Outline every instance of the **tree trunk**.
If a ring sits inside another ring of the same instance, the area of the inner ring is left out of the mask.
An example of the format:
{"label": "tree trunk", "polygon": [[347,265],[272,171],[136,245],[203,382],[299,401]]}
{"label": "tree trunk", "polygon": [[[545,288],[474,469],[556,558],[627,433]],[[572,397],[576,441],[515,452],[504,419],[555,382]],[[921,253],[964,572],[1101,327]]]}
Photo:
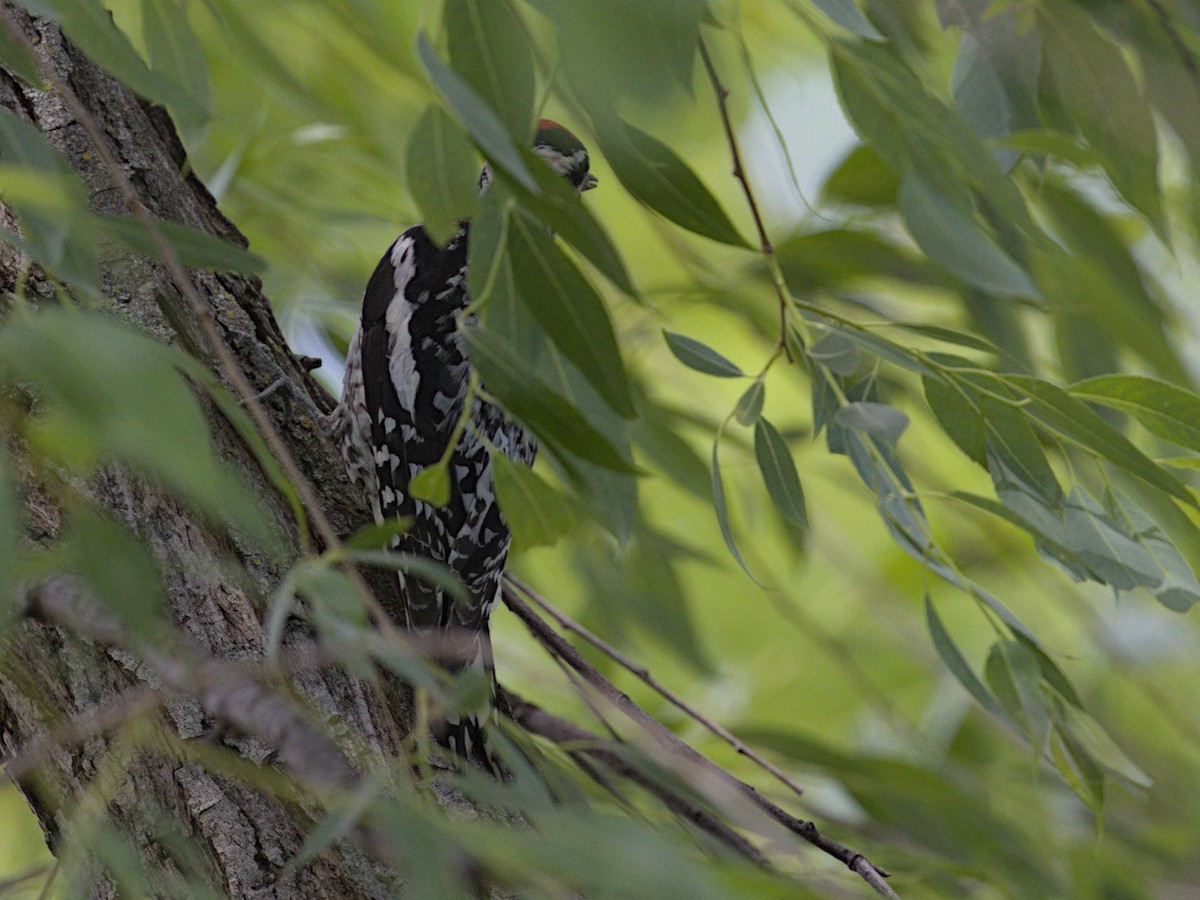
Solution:
{"label": "tree trunk", "polygon": [[[389,873],[368,860],[353,842],[345,840],[296,872],[284,872],[319,813],[301,801],[288,803],[207,769],[178,750],[219,729],[196,699],[177,698],[153,714],[181,742],[141,738],[134,753],[119,730],[55,747],[21,785],[56,854],[69,827],[85,827],[89,808],[118,828],[142,856],[142,871],[187,872],[197,866],[219,894],[261,897],[367,897],[389,895],[396,888]],[[263,651],[262,602],[279,582],[281,572],[245,547],[217,533],[154,484],[112,465],[86,486],[95,503],[132,527],[157,557],[179,631],[205,653],[228,660],[260,657]],[[369,519],[365,505],[347,480],[340,458],[320,427],[332,401],[288,349],[257,278],[193,271],[191,276],[248,379],[260,389],[273,388],[261,400],[288,447],[307,473],[335,529],[346,535]],[[161,683],[154,668],[124,651],[86,640],[55,624],[30,619],[8,633],[0,665],[0,756],[28,746],[64,721],[130,703],[131,690]],[[184,151],[164,110],[149,106],[85,58],[53,24],[15,9],[19,24],[100,124],[122,167],[150,212],[243,244],[245,240],[194,174],[184,175]],[[213,356],[197,323],[162,265],[124,251],[110,252],[103,269],[106,310],[212,364]],[[294,685],[318,713],[345,725],[326,730],[352,738],[356,753],[394,757],[410,722],[403,700],[329,668],[297,678]],[[56,93],[33,90],[0,68],[0,104],[35,124],[82,175],[96,213],[129,213],[83,130]],[[223,417],[206,407],[217,448],[283,524],[289,511]],[[48,545],[58,536],[61,514],[17,445],[12,447],[25,496],[28,540]],[[0,295],[12,292],[26,261],[15,251],[0,245]],[[275,749],[233,733],[218,738],[261,767]],[[34,266],[26,283],[27,296],[50,299],[52,290]],[[117,890],[97,868],[85,890],[112,897]],[[200,853],[180,853],[172,832]],[[10,213],[0,205],[0,225],[16,227]],[[296,556],[301,548],[293,526],[290,538]],[[288,640],[305,637],[297,622]]]}

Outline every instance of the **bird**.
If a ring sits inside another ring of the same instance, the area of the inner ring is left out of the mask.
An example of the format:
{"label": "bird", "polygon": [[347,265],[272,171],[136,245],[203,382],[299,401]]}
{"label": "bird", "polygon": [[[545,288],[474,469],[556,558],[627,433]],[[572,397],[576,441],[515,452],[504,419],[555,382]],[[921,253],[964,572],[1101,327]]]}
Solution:
{"label": "bird", "polygon": [[[462,583],[466,597],[455,598],[441,586],[399,572],[400,623],[404,629],[455,650],[442,663],[453,673],[469,666],[483,670],[492,689],[492,701],[482,714],[448,715],[432,727],[434,737],[455,756],[497,771],[484,738],[483,722],[495,706],[496,685],[489,627],[490,612],[499,598],[511,535],[494,490],[493,454],[501,453],[519,464],[532,465],[537,448],[535,439],[481,391],[469,392],[472,370],[461,329],[470,323],[467,266],[470,223],[464,220],[448,244],[439,247],[421,224],[408,229],[393,242],[378,263],[365,289],[359,322],[348,349],[340,401],[332,414],[332,431],[353,482],[365,491],[377,524],[404,518],[410,526],[389,541],[393,550],[423,557],[448,567]],[[538,124],[532,150],[581,194],[597,185],[585,146],[569,129],[544,118]],[[422,472],[448,458],[449,502],[439,506],[413,496],[409,484]],[[479,178],[480,191],[486,190],[493,174],[486,164]]]}

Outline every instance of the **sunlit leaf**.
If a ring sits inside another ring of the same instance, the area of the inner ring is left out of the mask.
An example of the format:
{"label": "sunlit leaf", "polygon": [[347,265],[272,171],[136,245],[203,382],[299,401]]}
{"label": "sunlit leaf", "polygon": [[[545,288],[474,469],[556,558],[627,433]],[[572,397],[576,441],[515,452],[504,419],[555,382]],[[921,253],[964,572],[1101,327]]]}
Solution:
{"label": "sunlit leaf", "polygon": [[835,167],[822,188],[821,195],[822,202],[832,202],[872,207],[889,207],[895,205],[900,183],[895,171],[883,162],[876,151],[869,144],[859,144]]}
{"label": "sunlit leaf", "polygon": [[663,331],[664,337],[671,351],[678,360],[688,367],[705,374],[721,377],[741,377],[746,374],[735,364],[700,341],[678,333]]}
{"label": "sunlit leaf", "polygon": [[450,477],[447,464],[441,463],[424,468],[411,478],[408,487],[408,492],[414,497],[424,501],[436,507],[444,507],[450,502],[451,494]]}

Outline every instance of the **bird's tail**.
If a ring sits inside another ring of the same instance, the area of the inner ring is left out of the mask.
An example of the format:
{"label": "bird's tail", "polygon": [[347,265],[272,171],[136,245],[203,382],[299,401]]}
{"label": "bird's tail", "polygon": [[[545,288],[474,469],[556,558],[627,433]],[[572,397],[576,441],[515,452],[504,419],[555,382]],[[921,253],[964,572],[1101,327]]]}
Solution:
{"label": "bird's tail", "polygon": [[472,637],[473,652],[463,663],[461,655],[457,663],[447,662],[447,669],[453,674],[469,669],[481,672],[486,679],[488,688],[487,702],[480,709],[448,714],[433,730],[435,739],[458,759],[470,762],[499,777],[503,777],[504,770],[489,746],[486,736],[486,726],[495,716],[498,692],[489,630],[486,625]]}

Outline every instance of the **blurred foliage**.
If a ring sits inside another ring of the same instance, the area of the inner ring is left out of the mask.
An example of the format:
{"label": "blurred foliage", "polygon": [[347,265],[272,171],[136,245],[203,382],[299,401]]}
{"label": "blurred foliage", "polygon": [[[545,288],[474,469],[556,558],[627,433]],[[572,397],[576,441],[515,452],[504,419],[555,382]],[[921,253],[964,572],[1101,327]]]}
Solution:
{"label": "blurred foliage", "polygon": [[[815,0],[743,5],[735,0],[448,0],[419,4],[329,0],[110,0],[115,27],[95,0],[39,1],[100,64],[175,115],[196,171],[251,240],[252,256],[175,225],[166,234],[189,265],[259,271],[295,348],[322,356],[333,387],[368,273],[397,232],[423,218],[441,238],[464,216],[473,219],[470,285],[481,323],[466,336],[485,386],[536,433],[544,450],[533,474],[506,466],[497,477],[516,535],[515,570],[716,719],[754,739],[810,786],[805,813],[894,873],[895,888],[924,896],[1160,896],[1200,881],[1200,707],[1194,562],[1200,557],[1200,396],[1196,396],[1200,99],[1200,10],[1191,2],[1119,0]],[[46,462],[81,471],[112,460],[154,475],[206,517],[273,545],[269,528],[226,482],[169,353],[82,310],[35,312],[17,295],[0,338],[0,372],[38,394],[37,415],[0,408]],[[604,892],[667,896],[767,896],[793,887],[695,856],[662,820],[618,819],[594,796],[593,808],[539,809],[538,836],[444,827],[424,807],[380,804],[377,815],[399,828],[419,822],[436,848],[460,841],[500,873]],[[112,240],[148,249],[131,223],[91,215],[81,181],[31,126],[0,113],[0,184],[22,233],[3,236],[51,273],[82,306],[100,301],[99,248]],[[5,579],[64,565],[106,587],[94,562],[133,539],[73,497],[68,535],[50,560],[0,549]],[[590,712],[501,612],[494,624],[502,680],[584,721]],[[579,201],[527,148],[540,116],[563,121],[587,142],[602,186]],[[322,632],[358,667],[363,613],[319,564],[280,593],[333,591],[317,608]],[[634,697],[706,753],[769,791],[762,774],[603,658],[593,660]],[[765,213],[765,252],[732,166],[716,95],[696,51],[703,38],[729,98],[745,176]],[[791,104],[796,83],[834,92],[858,141],[825,147],[846,123]],[[814,853],[785,853],[779,866],[814,889],[846,876]],[[132,565],[113,597],[156,598],[152,564]],[[153,380],[128,370],[126,353],[100,353],[101,332],[156,370]],[[110,869],[129,855],[114,835],[95,831]],[[0,40],[0,63],[32,79],[20,49]],[[434,852],[412,857],[414,883],[428,883]],[[0,489],[0,544],[14,519],[12,498]],[[482,198],[470,189],[484,160],[495,178]]]}

